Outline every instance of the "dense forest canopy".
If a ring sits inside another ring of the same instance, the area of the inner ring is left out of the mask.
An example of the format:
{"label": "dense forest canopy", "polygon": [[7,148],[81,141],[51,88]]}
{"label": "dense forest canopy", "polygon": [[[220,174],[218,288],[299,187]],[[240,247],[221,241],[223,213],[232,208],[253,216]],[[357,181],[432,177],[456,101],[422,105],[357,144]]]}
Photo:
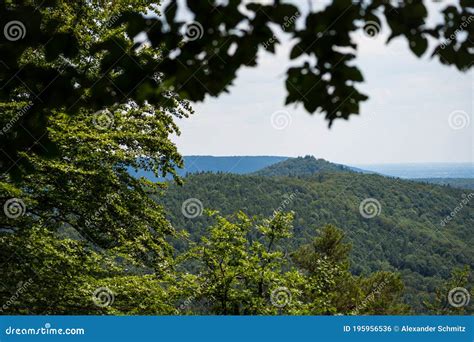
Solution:
{"label": "dense forest canopy", "polygon": [[[257,66],[259,49],[273,51],[282,30],[295,39],[289,58],[302,63],[286,71],[287,104],[302,104],[309,113],[322,112],[329,123],[360,112],[360,103],[368,98],[355,86],[364,79],[355,62],[357,47],[349,34],[375,26],[390,31],[390,39],[403,36],[416,56],[430,53],[442,63],[466,72],[472,64],[473,29],[469,24],[474,5],[468,0],[444,7],[440,24],[427,24],[427,9],[423,1],[331,1],[324,9],[304,12],[296,5],[276,0],[267,4],[239,1],[168,1],[164,9],[155,1],[98,1],[23,0],[0,2],[0,198],[4,208],[0,220],[0,295],[2,313],[29,314],[178,314],[182,313],[237,314],[269,314],[404,313],[410,310],[402,301],[403,285],[399,273],[350,264],[349,248],[340,229],[350,237],[350,226],[324,225],[291,250],[280,249],[303,225],[292,213],[286,210],[271,216],[244,206],[221,214],[214,212],[199,237],[190,235],[179,222],[173,227],[160,199],[165,191],[165,184],[131,176],[129,169],[150,171],[157,177],[172,176],[177,184],[183,182],[174,169],[182,165],[182,158],[170,137],[180,133],[174,120],[192,115],[191,101],[202,101],[206,95],[216,96],[228,90],[242,66]],[[455,270],[450,279],[448,264],[440,270],[448,281],[426,309],[430,312],[463,313],[470,308],[449,305],[444,290],[454,284],[466,287],[470,270]],[[454,244],[442,240],[434,258],[445,252],[454,265],[469,265],[473,258],[455,254],[456,248],[471,240],[457,236]],[[444,200],[424,194],[413,214],[424,220],[424,203],[439,205]],[[194,19],[192,23],[179,20],[177,14],[184,3]],[[409,195],[391,192],[386,195],[399,198],[394,202],[409,206]],[[467,226],[451,225],[447,228],[463,233]],[[307,186],[304,180],[297,178],[285,182]],[[454,190],[447,191],[450,205],[454,203]],[[313,188],[327,178],[318,174]],[[378,182],[359,186],[376,190]],[[191,27],[198,28],[198,40],[192,34]],[[337,188],[337,178],[328,177],[331,184]],[[367,268],[367,272],[350,272],[358,268]],[[410,221],[401,221],[407,231]],[[316,228],[308,221],[307,231]],[[305,25],[297,27],[295,17]],[[456,35],[459,29],[468,35]],[[411,260],[414,268],[422,266]]]}
{"label": "dense forest canopy", "polygon": [[[164,205],[171,221],[175,227],[184,227],[194,241],[199,240],[210,223],[207,217],[197,215],[189,216],[183,215],[182,204],[191,197],[203,208],[214,208],[227,215],[241,209],[251,215],[271,215],[276,211],[294,211],[294,236],[280,247],[287,251],[293,251],[312,240],[318,228],[329,224],[339,227],[352,244],[351,271],[359,275],[381,270],[400,272],[405,285],[404,300],[417,310],[422,311],[426,309],[423,302],[429,299],[434,290],[441,285],[444,279],[448,279],[453,268],[474,267],[474,255],[470,245],[474,242],[471,228],[474,223],[472,213],[472,192],[376,175],[359,173],[348,169],[342,171],[338,165],[308,157],[291,159],[269,166],[252,175],[240,175],[205,173],[188,175],[182,188],[171,184],[164,197],[156,200]],[[181,242],[174,244],[179,249],[186,249],[186,245]],[[367,203],[367,212],[361,212],[362,203]],[[449,216],[454,210],[456,214],[452,220]],[[318,169],[322,164],[327,169]]]}

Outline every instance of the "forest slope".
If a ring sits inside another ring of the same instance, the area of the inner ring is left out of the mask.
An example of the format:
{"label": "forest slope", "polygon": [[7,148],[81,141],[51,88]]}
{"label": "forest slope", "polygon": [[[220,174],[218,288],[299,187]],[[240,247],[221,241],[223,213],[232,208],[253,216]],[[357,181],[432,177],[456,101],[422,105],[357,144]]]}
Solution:
{"label": "forest slope", "polygon": [[[187,218],[182,213],[182,203],[189,198],[199,199],[204,208],[217,209],[223,214],[229,214],[241,210],[250,215],[270,216],[275,210],[295,212],[295,236],[286,248],[290,253],[297,247],[310,241],[316,229],[326,224],[333,224],[345,231],[346,235],[353,245],[352,260],[352,271],[359,274],[380,270],[400,271],[407,287],[406,301],[417,308],[443,279],[447,278],[453,268],[468,265],[474,268],[474,253],[471,247],[474,242],[473,228],[474,224],[472,196],[469,191],[355,172],[318,172],[311,175],[295,175],[290,177],[202,173],[186,176],[184,187],[170,184],[164,198],[159,199],[165,207],[172,223],[178,228],[186,229],[193,239],[199,239],[208,223],[206,216]],[[367,199],[375,199],[378,203],[375,217],[364,217],[360,211],[361,203]],[[452,213],[457,212],[450,221],[445,218]]]}

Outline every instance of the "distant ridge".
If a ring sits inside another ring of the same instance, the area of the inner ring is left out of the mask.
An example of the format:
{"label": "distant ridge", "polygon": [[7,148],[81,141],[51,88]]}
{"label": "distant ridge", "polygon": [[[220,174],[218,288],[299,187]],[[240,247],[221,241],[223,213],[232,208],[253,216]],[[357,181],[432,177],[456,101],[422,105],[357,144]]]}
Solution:
{"label": "distant ridge", "polygon": [[426,183],[438,184],[455,188],[474,190],[474,178],[418,178],[413,180]]}
{"label": "distant ridge", "polygon": [[322,159],[318,159],[313,156],[308,155],[304,157],[290,158],[275,164],[266,167],[253,173],[254,175],[263,176],[306,176],[324,172],[363,172],[363,170],[358,169],[339,164],[332,163]]}
{"label": "distant ridge", "polygon": [[[385,164],[357,165],[357,167],[334,163],[312,156],[299,157],[273,156],[229,156],[189,155],[184,157],[184,169],[177,169],[177,174],[183,177],[189,174],[206,172],[217,173],[248,174],[271,176],[306,176],[322,172],[354,172],[372,174],[378,174],[390,177],[413,179],[424,182],[447,185],[467,189],[473,189],[474,171],[474,165],[470,163],[453,163]],[[162,181],[165,179],[155,177],[152,172],[141,170],[136,171],[130,167],[129,171],[133,176],[146,178],[153,181]],[[166,179],[172,179],[169,175]]]}
{"label": "distant ridge", "polygon": [[274,156],[196,156],[193,155],[184,157],[185,168],[183,170],[184,173],[211,172],[220,172],[238,174],[244,174],[251,173],[274,164],[287,160],[290,157]]}
{"label": "distant ridge", "polygon": [[398,163],[376,164],[363,164],[357,165],[357,167],[384,175],[408,179],[427,178],[474,178],[474,162],[454,163],[446,163],[440,162],[438,163]]}
{"label": "distant ridge", "polygon": [[[201,156],[192,155],[188,156],[183,156],[184,164],[184,169],[177,169],[177,174],[183,177],[190,173],[211,172],[216,173],[220,172],[224,173],[243,174],[251,173],[264,168],[268,166],[285,160],[289,158],[284,156]],[[157,178],[152,172],[141,170],[137,171],[130,169],[130,173],[134,176],[139,177],[144,177],[153,181],[162,181],[163,179]]]}

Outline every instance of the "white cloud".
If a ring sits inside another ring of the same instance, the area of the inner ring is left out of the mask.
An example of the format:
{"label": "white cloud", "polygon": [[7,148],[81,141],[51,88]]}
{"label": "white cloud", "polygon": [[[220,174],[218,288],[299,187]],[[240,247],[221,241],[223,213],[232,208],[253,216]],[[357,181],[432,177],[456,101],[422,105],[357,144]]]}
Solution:
{"label": "white cloud", "polygon": [[[277,50],[276,56],[263,52],[259,55],[259,67],[240,69],[235,85],[230,88],[230,94],[225,94],[217,98],[207,98],[205,102],[195,105],[196,116],[179,122],[183,135],[176,140],[182,154],[239,155],[282,155],[293,156],[311,154],[341,163],[428,162],[457,162],[474,161],[474,119],[469,127],[459,130],[450,129],[447,119],[453,110],[463,110],[472,116],[473,100],[473,73],[461,73],[454,68],[441,65],[436,59],[418,59],[409,51],[406,41],[396,38],[387,47],[384,43],[387,34],[383,32],[375,39],[358,36],[353,38],[358,41],[367,40],[359,46],[358,56],[355,62],[363,71],[365,82],[357,87],[370,96],[370,100],[362,104],[361,115],[351,117],[349,121],[337,121],[330,131],[321,115],[310,115],[300,107],[283,107],[286,91],[284,87],[285,76],[291,44],[287,42]],[[291,126],[283,130],[273,130],[270,121],[271,113],[282,109],[287,110],[292,116]]]}

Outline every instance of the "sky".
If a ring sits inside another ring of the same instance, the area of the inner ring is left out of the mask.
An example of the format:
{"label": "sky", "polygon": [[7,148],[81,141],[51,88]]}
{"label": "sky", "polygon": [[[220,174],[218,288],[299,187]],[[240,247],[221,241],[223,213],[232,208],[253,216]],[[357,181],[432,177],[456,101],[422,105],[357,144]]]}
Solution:
{"label": "sky", "polygon": [[[249,155],[304,156],[311,155],[335,162],[355,165],[360,164],[446,162],[474,162],[474,139],[473,96],[474,72],[462,73],[453,67],[447,67],[426,55],[419,59],[412,55],[404,38],[397,38],[386,45],[387,32],[383,31],[374,38],[367,37],[362,31],[352,37],[358,44],[358,52],[355,64],[359,66],[366,81],[357,85],[358,89],[369,96],[369,100],[361,104],[360,116],[352,115],[349,120],[336,120],[330,130],[322,114],[309,114],[300,106],[284,106],[286,91],[284,86],[286,69],[289,65],[288,55],[293,43],[286,37],[274,56],[262,50],[259,55],[258,67],[241,69],[229,93],[216,98],[208,97],[201,103],[194,103],[195,115],[178,121],[182,134],[174,139],[182,155],[212,155],[216,156]],[[276,129],[272,123],[272,115],[286,120],[283,129]],[[435,8],[430,6],[430,21],[436,21]]]}

